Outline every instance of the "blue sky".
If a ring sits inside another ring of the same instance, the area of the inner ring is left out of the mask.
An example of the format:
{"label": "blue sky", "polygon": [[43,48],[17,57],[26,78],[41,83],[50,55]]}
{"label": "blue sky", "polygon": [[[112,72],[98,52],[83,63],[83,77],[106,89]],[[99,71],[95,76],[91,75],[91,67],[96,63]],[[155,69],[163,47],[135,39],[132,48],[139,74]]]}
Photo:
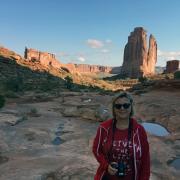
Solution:
{"label": "blue sky", "polygon": [[147,30],[147,34],[153,34],[157,40],[158,48],[158,60],[157,65],[164,66],[166,65],[166,61],[172,59],[180,59],[180,0],[93,0],[22,0],[0,0],[0,44],[22,55],[23,55],[25,46],[43,51],[45,51],[56,54],[56,56],[62,63],[66,63],[70,62],[74,63],[97,64],[113,66],[122,66],[124,46],[127,42],[128,37],[131,31],[136,27],[142,26]]}

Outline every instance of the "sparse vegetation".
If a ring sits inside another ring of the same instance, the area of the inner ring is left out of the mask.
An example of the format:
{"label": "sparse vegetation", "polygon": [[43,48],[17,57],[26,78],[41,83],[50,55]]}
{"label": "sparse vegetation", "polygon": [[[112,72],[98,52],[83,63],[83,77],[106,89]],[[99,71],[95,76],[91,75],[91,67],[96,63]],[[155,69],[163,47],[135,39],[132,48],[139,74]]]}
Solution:
{"label": "sparse vegetation", "polygon": [[18,98],[20,96],[18,94],[12,91],[8,90],[7,91],[3,91],[5,92],[3,93],[5,97],[10,98]]}
{"label": "sparse vegetation", "polygon": [[30,113],[34,114],[38,114],[36,113],[38,112],[36,108],[32,108],[30,111]]}
{"label": "sparse vegetation", "polygon": [[0,108],[2,108],[5,104],[5,97],[1,95],[0,96]]}
{"label": "sparse vegetation", "polygon": [[23,116],[18,120],[18,123],[28,120],[28,118],[26,114],[21,115]]}
{"label": "sparse vegetation", "polygon": [[180,79],[180,71],[176,71],[174,74],[174,79]]}
{"label": "sparse vegetation", "polygon": [[148,78],[146,77],[139,77],[138,80],[140,83],[144,83],[148,81]]}
{"label": "sparse vegetation", "polygon": [[73,81],[72,77],[68,76],[65,77],[66,85],[67,89],[71,89],[73,85]]}
{"label": "sparse vegetation", "polygon": [[29,116],[34,117],[39,117],[41,115],[37,112],[39,111],[35,108],[31,108],[29,113],[28,114]]}
{"label": "sparse vegetation", "polygon": [[23,78],[19,76],[14,78],[9,78],[5,83],[5,90],[9,90],[14,92],[18,92],[23,90]]}

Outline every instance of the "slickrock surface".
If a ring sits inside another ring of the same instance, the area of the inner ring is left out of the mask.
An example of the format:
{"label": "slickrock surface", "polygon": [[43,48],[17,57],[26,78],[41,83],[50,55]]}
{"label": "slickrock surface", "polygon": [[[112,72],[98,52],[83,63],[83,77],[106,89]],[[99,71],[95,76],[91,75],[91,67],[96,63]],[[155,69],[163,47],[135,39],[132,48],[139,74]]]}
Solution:
{"label": "slickrock surface", "polygon": [[[93,138],[94,138],[99,122],[111,116],[111,102],[112,96],[95,93],[61,92],[58,97],[41,101],[34,98],[34,94],[27,94],[18,99],[9,100],[4,108],[0,110],[0,180],[85,180],[83,179],[92,180],[98,165],[91,151]],[[150,144],[151,160],[151,180],[178,180],[179,174],[178,170],[171,166],[170,162],[180,156],[179,116],[180,108],[180,96],[179,92],[156,91],[152,91],[141,95],[133,95],[135,102],[136,112],[136,116],[144,121],[156,122],[160,123],[170,131],[170,135],[163,137],[159,137],[148,133],[148,139]]]}

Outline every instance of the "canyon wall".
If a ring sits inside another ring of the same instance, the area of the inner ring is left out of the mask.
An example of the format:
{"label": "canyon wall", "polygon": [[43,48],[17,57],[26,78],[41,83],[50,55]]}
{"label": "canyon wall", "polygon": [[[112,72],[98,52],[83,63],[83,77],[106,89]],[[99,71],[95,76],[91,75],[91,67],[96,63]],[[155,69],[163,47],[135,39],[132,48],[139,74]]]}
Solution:
{"label": "canyon wall", "polygon": [[97,65],[79,64],[67,63],[69,64],[63,64],[59,61],[56,59],[55,55],[47,52],[43,52],[37,51],[39,50],[25,48],[24,58],[29,61],[33,62],[34,63],[39,63],[45,66],[51,66],[55,68],[60,68],[64,67],[65,68],[70,72],[72,73],[76,72],[85,73],[98,73],[102,72],[105,73],[109,73],[112,71],[112,67],[106,66]]}

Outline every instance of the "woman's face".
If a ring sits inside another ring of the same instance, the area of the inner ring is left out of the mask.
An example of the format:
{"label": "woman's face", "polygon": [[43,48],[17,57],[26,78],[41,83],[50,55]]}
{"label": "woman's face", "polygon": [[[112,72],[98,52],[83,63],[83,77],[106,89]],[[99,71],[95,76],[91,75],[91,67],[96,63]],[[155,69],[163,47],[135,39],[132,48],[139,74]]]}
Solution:
{"label": "woman's face", "polygon": [[130,100],[125,97],[121,97],[123,98],[118,98],[115,102],[114,106],[114,110],[116,117],[116,119],[128,119],[130,115],[131,109],[131,105],[129,101]]}

